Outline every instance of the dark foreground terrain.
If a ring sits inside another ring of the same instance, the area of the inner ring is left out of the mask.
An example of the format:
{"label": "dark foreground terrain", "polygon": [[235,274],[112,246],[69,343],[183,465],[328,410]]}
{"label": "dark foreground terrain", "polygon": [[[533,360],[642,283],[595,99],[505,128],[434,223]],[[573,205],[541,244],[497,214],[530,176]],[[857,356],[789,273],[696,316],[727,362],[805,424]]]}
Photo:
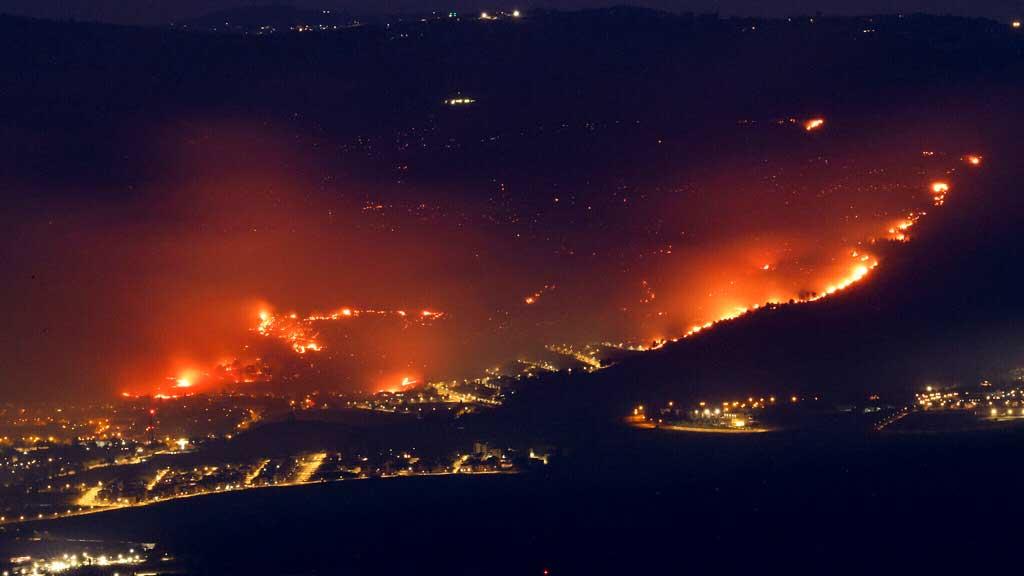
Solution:
{"label": "dark foreground terrain", "polygon": [[639,573],[652,568],[676,574],[706,568],[725,570],[783,568],[824,571],[840,567],[889,573],[899,567],[974,565],[1011,561],[1022,508],[1018,493],[1023,471],[1018,457],[1022,431],[1003,431],[957,434],[886,434],[841,438],[797,433],[750,437],[713,437],[643,431],[618,432],[586,449],[567,454],[547,472],[515,476],[413,478],[346,482],[228,494],[180,501],[8,529],[0,546],[5,554],[25,545],[18,537],[151,541],[175,557],[181,571],[192,574],[362,574],[366,573],[551,574]]}

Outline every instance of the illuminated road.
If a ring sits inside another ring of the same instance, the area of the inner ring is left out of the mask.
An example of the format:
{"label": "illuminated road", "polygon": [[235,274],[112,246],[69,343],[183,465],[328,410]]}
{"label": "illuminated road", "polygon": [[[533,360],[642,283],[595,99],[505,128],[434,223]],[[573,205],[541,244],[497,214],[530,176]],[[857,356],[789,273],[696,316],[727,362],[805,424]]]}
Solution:
{"label": "illuminated road", "polygon": [[640,429],[654,429],[696,433],[709,434],[753,434],[764,433],[773,431],[773,429],[767,428],[750,427],[736,428],[723,428],[692,426],[656,424],[649,422],[643,422],[639,423],[630,423],[632,427]]}
{"label": "illuminated road", "polygon": [[164,476],[168,473],[169,469],[165,468],[160,470],[155,474],[153,479],[146,485],[146,490],[151,492]]}
{"label": "illuminated road", "polygon": [[99,493],[102,489],[102,485],[97,485],[85,491],[80,498],[76,501],[76,505],[86,507],[105,507],[106,504],[98,500]]}
{"label": "illuminated road", "polygon": [[260,463],[246,478],[244,484],[247,486],[251,486],[253,482],[259,475],[266,466],[270,461],[269,459],[263,459]]}
{"label": "illuminated road", "polygon": [[326,457],[326,453],[317,453],[312,455],[303,461],[294,482],[300,484],[308,482],[313,475],[319,468]]}
{"label": "illuminated road", "polygon": [[912,412],[908,409],[902,409],[899,413],[884,420],[875,426],[875,431],[882,431],[888,426],[897,422],[905,417]]}
{"label": "illuminated road", "polygon": [[458,458],[453,464],[453,473],[459,473],[463,464],[468,460],[469,456],[467,455],[463,455]]}
{"label": "illuminated road", "polygon": [[[93,504],[91,509],[43,517],[12,519],[0,523],[0,525],[56,520],[62,518],[91,515],[129,508],[143,507],[171,501],[251,490],[295,487],[313,484],[349,482],[364,480],[418,477],[433,477],[463,475],[483,476],[500,475],[516,475],[519,471],[507,470],[469,472],[465,471],[433,472],[410,474],[396,474],[357,478],[323,480],[315,482],[291,482],[276,484],[267,484],[243,486],[226,490],[217,490],[188,494],[183,494],[128,504],[113,504],[109,505],[102,503]],[[94,501],[101,488],[97,487],[88,490],[75,504],[88,507],[82,503],[91,492],[90,501]]]}

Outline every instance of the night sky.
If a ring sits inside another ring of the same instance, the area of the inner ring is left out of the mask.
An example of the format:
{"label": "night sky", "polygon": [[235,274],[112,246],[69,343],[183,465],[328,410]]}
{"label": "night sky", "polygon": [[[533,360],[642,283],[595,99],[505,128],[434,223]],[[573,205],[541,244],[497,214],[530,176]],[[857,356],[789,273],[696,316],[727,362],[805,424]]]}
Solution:
{"label": "night sky", "polygon": [[[1024,10],[1024,3],[1019,0],[726,0],[695,0],[687,1],[665,0],[642,0],[634,2],[624,2],[605,0],[550,0],[546,2],[519,2],[520,9],[535,6],[570,10],[630,4],[672,11],[717,12],[724,15],[777,16],[823,13],[838,14],[909,13],[917,12],[1003,19],[1019,16]],[[265,5],[273,2],[237,0],[180,0],[172,2],[161,0],[4,0],[0,5],[0,11],[46,18],[71,18],[133,24],[163,24],[178,19],[194,17],[220,9],[250,5]],[[275,2],[305,8],[331,8],[350,11],[355,14],[375,14],[439,10],[476,11],[487,9],[512,8],[515,2],[496,2],[492,0],[385,0],[381,1],[351,0],[301,0],[290,2]]]}

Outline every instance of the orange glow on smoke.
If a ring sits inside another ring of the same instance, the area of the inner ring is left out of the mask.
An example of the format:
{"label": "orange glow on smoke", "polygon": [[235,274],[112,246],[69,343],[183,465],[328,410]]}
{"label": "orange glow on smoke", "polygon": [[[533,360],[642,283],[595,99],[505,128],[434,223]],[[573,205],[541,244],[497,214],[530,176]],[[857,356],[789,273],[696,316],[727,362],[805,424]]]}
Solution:
{"label": "orange glow on smoke", "polygon": [[[395,281],[339,279],[326,274],[311,281],[289,268],[265,276],[288,279],[286,288],[247,279],[238,298],[237,320],[231,319],[239,336],[221,347],[212,336],[206,350],[188,356],[195,348],[164,346],[159,358],[188,358],[180,363],[156,360],[118,386],[132,393],[141,390],[167,398],[280,376],[276,357],[266,361],[266,376],[231,367],[232,354],[243,355],[242,343],[254,344],[244,355],[253,363],[269,349],[300,368],[286,372],[307,376],[301,370],[316,364],[317,374],[332,375],[330,361],[372,364],[368,372],[346,377],[349,386],[395,392],[415,388],[424,378],[404,371],[381,378],[381,363],[384,370],[415,368],[440,380],[455,376],[443,371],[458,363],[464,377],[478,357],[482,366],[495,366],[503,353],[517,354],[539,342],[622,340],[635,341],[654,333],[643,345],[661,346],[667,338],[688,337],[764,307],[792,301],[797,305],[827,298],[870,278],[884,252],[872,250],[868,238],[908,242],[927,202],[942,206],[954,183],[954,171],[941,172],[931,164],[943,161],[980,168],[983,157],[943,151],[921,153],[917,142],[907,152],[913,161],[928,162],[933,177],[951,179],[931,182],[915,172],[899,184],[919,190],[909,206],[885,199],[876,206],[857,206],[858,226],[849,227],[856,219],[837,220],[836,210],[814,207],[813,217],[786,220],[793,208],[767,212],[783,202],[765,202],[762,195],[736,202],[724,195],[707,195],[716,202],[708,206],[725,232],[687,229],[685,240],[630,252],[625,264],[602,258],[602,251],[570,245],[577,263],[581,254],[597,255],[574,277],[550,263],[541,240],[525,248],[520,261],[510,257],[510,273],[489,284],[462,282],[426,267]],[[786,121],[791,136],[824,128],[825,118]],[[737,172],[730,182],[709,182],[708,189],[730,190],[751,180],[749,172]],[[431,344],[412,343],[418,335],[404,329],[435,324],[442,334],[430,333]],[[250,303],[254,293],[293,303],[297,310]],[[203,335],[215,313],[204,307],[190,321]],[[409,268],[411,262],[390,257],[388,273]],[[330,308],[341,300],[353,304],[373,301],[375,305]],[[867,189],[884,187],[884,178],[869,182],[858,180]],[[800,187],[797,179],[780,180],[779,188]],[[213,369],[213,357],[227,368],[228,377]],[[372,355],[365,352],[367,339],[379,341]],[[759,222],[747,218],[755,199]],[[625,272],[623,278],[607,275],[613,266]],[[326,261],[324,255],[313,253],[310,262]],[[490,334],[500,334],[498,345],[487,340]],[[303,306],[311,302],[324,303],[323,309]],[[651,211],[672,212],[659,203]],[[843,227],[841,237],[827,226]],[[380,292],[360,291],[362,283]],[[325,285],[319,293],[306,285]],[[622,246],[633,249],[623,234]],[[602,290],[601,284],[622,288]],[[309,309],[334,310],[323,314]]]}
{"label": "orange glow on smoke", "polygon": [[422,381],[422,377],[408,373],[390,374],[382,379],[375,390],[379,392],[384,392],[395,393],[408,391],[416,388]]}

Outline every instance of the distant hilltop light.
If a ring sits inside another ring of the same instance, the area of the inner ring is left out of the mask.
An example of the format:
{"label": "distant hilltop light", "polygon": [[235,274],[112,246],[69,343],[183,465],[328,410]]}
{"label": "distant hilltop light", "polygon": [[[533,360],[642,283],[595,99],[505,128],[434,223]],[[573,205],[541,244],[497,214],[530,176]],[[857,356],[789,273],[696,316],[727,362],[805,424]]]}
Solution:
{"label": "distant hilltop light", "polygon": [[459,97],[455,98],[452,98],[445,101],[445,104],[452,106],[463,106],[472,104],[476,102],[475,98],[463,97]]}
{"label": "distant hilltop light", "polygon": [[[517,18],[521,16],[521,12],[518,10],[513,10],[512,15],[513,17]],[[1016,22],[1017,27],[1019,27],[1020,22]]]}
{"label": "distant hilltop light", "polygon": [[1018,29],[1022,27],[1022,22],[1019,20],[1014,20],[1011,24],[1012,28]]}

